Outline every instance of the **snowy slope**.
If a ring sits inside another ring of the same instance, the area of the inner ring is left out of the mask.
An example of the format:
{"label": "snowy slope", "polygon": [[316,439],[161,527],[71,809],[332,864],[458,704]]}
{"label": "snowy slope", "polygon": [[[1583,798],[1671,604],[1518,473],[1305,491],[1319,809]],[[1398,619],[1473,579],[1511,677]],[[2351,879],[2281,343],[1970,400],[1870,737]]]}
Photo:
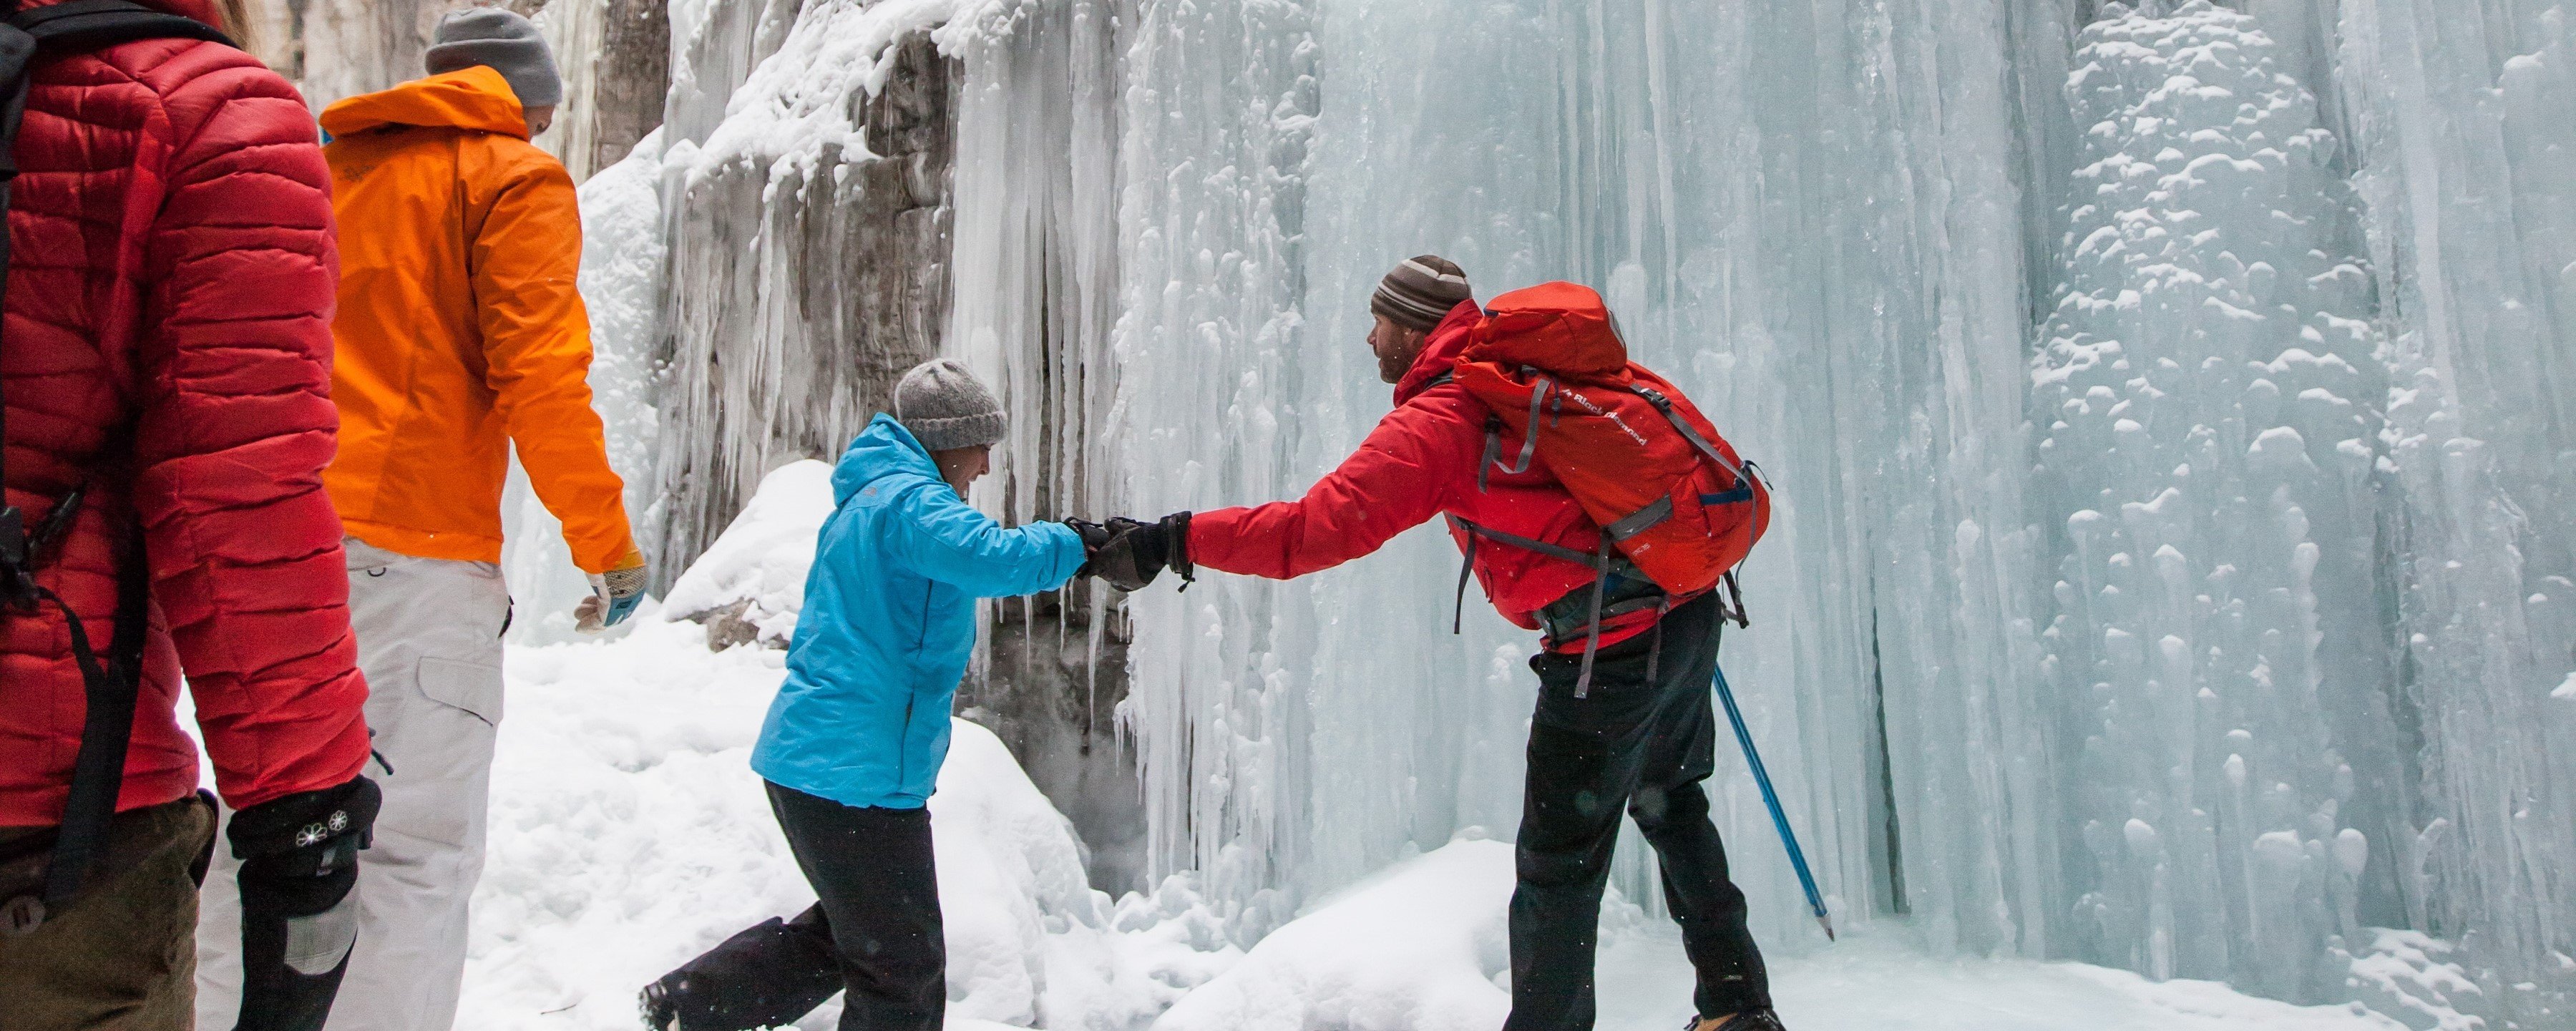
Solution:
{"label": "snowy slope", "polygon": [[[618,642],[510,648],[510,706],[495,765],[489,866],[479,891],[460,1029],[632,1029],[636,990],[674,965],[766,916],[791,916],[812,901],[768,812],[747,752],[781,672],[782,652],[750,646],[710,654],[692,624],[649,622]],[[1508,1007],[1503,915],[1512,880],[1508,845],[1467,839],[1400,865],[1336,895],[1243,953],[1229,942],[1217,914],[1177,879],[1156,895],[1112,901],[1087,887],[1071,829],[983,728],[961,721],[932,806],[951,963],[951,1025],[1164,1031],[1492,1029]],[[2302,1009],[2199,982],[2149,983],[2131,974],[2069,964],[1927,958],[1903,927],[1885,927],[1829,951],[1777,964],[1774,980],[1784,1015],[1801,1031],[1895,1027],[2003,1031],[2080,1027],[2127,1031],[2396,1031],[2396,1021],[2335,1008]],[[1615,898],[1608,908],[1603,968],[1604,1031],[1669,1031],[1687,1016],[1690,975],[1670,926]],[[838,1009],[830,1003],[799,1027],[829,1029]]]}

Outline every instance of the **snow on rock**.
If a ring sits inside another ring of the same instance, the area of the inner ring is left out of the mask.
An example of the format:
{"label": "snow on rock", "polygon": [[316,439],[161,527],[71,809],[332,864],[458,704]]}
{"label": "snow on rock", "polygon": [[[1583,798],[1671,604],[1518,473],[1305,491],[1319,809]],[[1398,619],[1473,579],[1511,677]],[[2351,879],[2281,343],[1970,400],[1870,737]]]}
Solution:
{"label": "snow on rock", "polygon": [[1123,1031],[1151,1018],[1186,990],[1211,978],[1239,954],[1220,937],[1201,904],[1179,886],[1156,902],[1132,895],[1119,906],[1088,885],[1082,850],[1068,821],[1029,780],[996,736],[979,725],[959,719],[931,806],[948,950],[951,1019],[986,1019],[1024,1027]]}
{"label": "snow on rock", "polygon": [[832,466],[816,459],[788,463],[765,476],[749,504],[676,582],[664,604],[666,619],[706,621],[709,646],[719,648],[752,640],[782,648],[792,636],[821,527],[835,507],[831,482]]}
{"label": "snow on rock", "polygon": [[2358,1004],[2392,1017],[2419,1031],[2474,1031],[2494,1025],[2478,1014],[2489,1008],[2485,989],[2468,973],[2451,945],[2418,932],[2373,928],[2367,948],[2358,957],[2349,957],[2347,984]]}
{"label": "snow on rock", "polygon": [[1496,981],[1509,967],[1505,914],[1513,883],[1513,849],[1507,842],[1460,841],[1396,866],[1335,896],[1263,938],[1231,969],[1185,997],[1153,1025],[1156,1031],[1298,1031],[1314,1027],[1357,1031],[1483,1031],[1500,1025],[1509,1009],[1508,994]]}
{"label": "snow on rock", "polygon": [[882,91],[893,66],[886,58],[895,43],[911,33],[933,30],[944,48],[975,29],[978,15],[1001,4],[998,0],[823,0],[801,8],[779,49],[759,64],[727,100],[724,119],[691,156],[695,169],[708,170],[733,160],[771,164],[777,173],[792,165],[809,172],[823,163],[869,153],[854,101]]}
{"label": "snow on rock", "polygon": [[879,409],[900,372],[940,349],[937,327],[949,308],[949,181],[954,117],[954,42],[973,32],[1000,0],[818,0],[808,3],[712,0],[707,6],[674,3],[675,77],[660,188],[667,205],[672,290],[665,308],[668,373],[660,397],[667,427],[656,480],[670,491],[661,519],[666,547],[685,557],[707,545],[765,472],[788,459],[837,455]]}

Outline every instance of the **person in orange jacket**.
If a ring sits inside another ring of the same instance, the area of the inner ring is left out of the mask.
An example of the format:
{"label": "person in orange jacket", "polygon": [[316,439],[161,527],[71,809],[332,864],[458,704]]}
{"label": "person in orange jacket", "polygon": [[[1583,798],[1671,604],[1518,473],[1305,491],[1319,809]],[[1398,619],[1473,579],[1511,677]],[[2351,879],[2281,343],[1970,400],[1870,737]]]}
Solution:
{"label": "person in orange jacket", "polygon": [[[563,90],[549,50],[527,19],[500,8],[465,8],[440,22],[423,79],[333,103],[321,114],[342,250],[332,397],[341,413],[340,447],[323,480],[346,529],[351,616],[370,693],[366,707],[384,803],[356,893],[360,931],[331,1029],[447,1031],[455,1016],[466,950],[468,902],[482,868],[490,764],[503,695],[501,635],[511,616],[501,572],[501,495],[512,445],[538,496],[561,521],[574,563],[592,575],[597,594],[580,611],[587,630],[627,618],[646,579],[585,378],[592,355],[586,310],[575,288],[582,234],[574,184],[562,164],[528,142],[547,125]],[[217,983],[201,985],[201,995],[224,996]]]}

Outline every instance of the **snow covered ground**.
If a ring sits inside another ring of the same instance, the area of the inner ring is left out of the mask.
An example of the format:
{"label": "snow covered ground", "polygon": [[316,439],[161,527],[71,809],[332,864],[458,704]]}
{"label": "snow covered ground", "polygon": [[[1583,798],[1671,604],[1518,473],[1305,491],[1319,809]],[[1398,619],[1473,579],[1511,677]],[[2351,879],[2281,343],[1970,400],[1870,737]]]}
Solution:
{"label": "snow covered ground", "polygon": [[[496,764],[489,869],[479,890],[461,1028],[634,1028],[636,989],[669,968],[763,917],[792,915],[811,900],[768,813],[746,755],[782,670],[783,653],[751,645],[711,654],[699,625],[660,622],[648,612],[633,632],[613,641],[512,648],[509,658],[510,707]],[[1226,941],[1223,920],[1177,880],[1156,895],[1115,901],[1087,887],[1074,833],[988,732],[962,721],[933,806],[951,956],[952,1026],[1112,1029],[1492,1029],[1507,1011],[1504,911],[1512,873],[1508,844],[1470,836],[1326,898],[1246,952]],[[1929,958],[1896,924],[1885,923],[1818,954],[1781,958],[1774,969],[1782,1013],[1797,1028],[2395,1029],[2397,1021],[2337,1008],[2298,1008],[2199,982],[2150,983],[2132,974],[2079,965]],[[1671,1030],[1688,1017],[1689,971],[1671,928],[1615,900],[1605,918],[1602,1028]],[[830,1028],[837,1008],[829,1005],[799,1026]]]}

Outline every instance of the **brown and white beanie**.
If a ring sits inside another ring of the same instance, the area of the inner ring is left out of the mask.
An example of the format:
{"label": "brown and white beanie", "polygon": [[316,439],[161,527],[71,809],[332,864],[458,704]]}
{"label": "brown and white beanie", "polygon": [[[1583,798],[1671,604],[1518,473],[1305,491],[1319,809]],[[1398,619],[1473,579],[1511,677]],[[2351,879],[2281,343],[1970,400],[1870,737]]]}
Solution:
{"label": "brown and white beanie", "polygon": [[1372,297],[1370,305],[1372,312],[1408,328],[1427,331],[1436,327],[1458,303],[1473,299],[1469,281],[1458,265],[1440,256],[1424,255],[1404,261],[1384,277]]}

